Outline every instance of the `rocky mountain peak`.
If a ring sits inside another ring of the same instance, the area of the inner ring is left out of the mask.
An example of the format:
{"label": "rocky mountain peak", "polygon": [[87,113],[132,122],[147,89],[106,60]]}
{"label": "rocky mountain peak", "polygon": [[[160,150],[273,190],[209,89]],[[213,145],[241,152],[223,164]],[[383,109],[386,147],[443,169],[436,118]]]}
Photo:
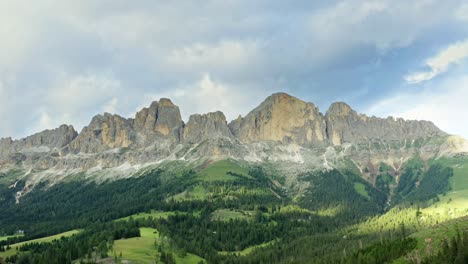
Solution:
{"label": "rocky mountain peak", "polygon": [[170,99],[166,98],[161,98],[159,101],[159,105],[161,106],[176,107]]}
{"label": "rocky mountain peak", "polygon": [[227,124],[225,115],[221,111],[216,111],[201,115],[199,114],[191,115],[187,124],[184,129],[184,141],[188,143],[195,143],[200,142],[207,139],[212,139],[221,137],[232,138],[233,136]]}
{"label": "rocky mountain peak", "polygon": [[[257,107],[251,111],[244,117],[240,116],[228,124],[225,115],[219,111],[203,114],[193,114],[185,125],[182,119],[179,108],[171,100],[162,98],[137,112],[134,118],[125,118],[115,114],[106,113],[94,116],[89,124],[78,134],[71,126],[63,125],[53,130],[47,130],[23,139],[15,140],[8,138],[0,139],[0,164],[21,164],[29,169],[34,168],[46,169],[55,167],[59,169],[70,168],[89,169],[95,167],[115,167],[127,162],[131,164],[150,163],[172,157],[180,159],[194,159],[204,157],[220,156],[251,160],[280,159],[287,157],[294,161],[303,160],[298,153],[305,149],[313,151],[341,145],[345,143],[368,146],[370,142],[387,145],[399,142],[405,145],[419,139],[447,136],[432,123],[427,121],[407,121],[402,119],[369,117],[356,113],[348,104],[341,102],[333,103],[324,116],[315,105],[284,93],[275,93],[268,97]],[[310,158],[317,159],[321,154],[311,154]],[[446,149],[450,150],[456,148],[449,144]],[[86,155],[74,155],[79,153],[86,153]],[[194,144],[199,144],[193,149]]]}
{"label": "rocky mountain peak", "polygon": [[147,131],[153,131],[156,122],[159,105],[159,101],[153,101],[149,107],[150,108],[144,108],[138,112],[136,113],[135,120],[135,128],[140,131],[146,130]]}
{"label": "rocky mountain peak", "polygon": [[183,126],[183,123],[180,112],[179,107],[175,105],[168,99],[163,98],[159,101],[159,105],[157,111],[157,116],[154,131],[160,134],[160,135],[167,136],[171,135],[175,136],[179,138],[180,131]]}
{"label": "rocky mountain peak", "polygon": [[271,95],[264,100],[264,102],[276,102],[287,101],[291,100],[294,101],[298,100],[299,101],[303,101],[293,96],[283,92],[279,92]]}
{"label": "rocky mountain peak", "polygon": [[312,103],[308,103],[290,95],[283,93],[277,93],[270,96],[256,108],[249,113],[244,119],[231,122],[230,127],[234,135],[244,142],[269,141],[278,141],[305,144],[315,142],[322,142],[325,138],[325,128],[322,116],[318,109]]}
{"label": "rocky mountain peak", "polygon": [[77,135],[77,133],[73,127],[74,126],[63,124],[57,128],[49,130],[46,130],[13,142],[21,143],[24,147],[31,147],[46,146],[50,148],[61,148],[70,143]]}
{"label": "rocky mountain peak", "polygon": [[327,136],[330,143],[336,146],[346,142],[353,143],[362,143],[375,140],[378,141],[388,141],[411,140],[435,136],[442,136],[446,134],[430,122],[424,121],[419,121],[405,120],[401,118],[396,119],[392,117],[383,118],[371,117],[362,114],[358,115],[350,106],[342,102],[338,102],[331,105],[325,116],[327,131]]}
{"label": "rocky mountain peak", "polygon": [[103,115],[96,115],[92,120],[88,126],[84,127],[78,136],[70,143],[70,150],[77,153],[78,152],[93,153],[105,151],[105,150],[120,147],[129,147],[134,141],[135,136],[132,129],[133,120],[124,118],[118,115],[106,113]]}
{"label": "rocky mountain peak", "polygon": [[162,97],[159,101],[152,102],[149,108],[144,108],[135,115],[134,126],[135,131],[141,135],[140,142],[138,143],[145,145],[149,144],[160,138],[170,139],[173,143],[179,143],[181,135],[184,123],[183,123],[180,112],[179,107],[173,104],[171,100]]}
{"label": "rocky mountain peak", "polygon": [[356,112],[347,104],[343,102],[335,102],[331,104],[326,114],[326,115],[337,116],[347,116],[352,114],[356,114]]}

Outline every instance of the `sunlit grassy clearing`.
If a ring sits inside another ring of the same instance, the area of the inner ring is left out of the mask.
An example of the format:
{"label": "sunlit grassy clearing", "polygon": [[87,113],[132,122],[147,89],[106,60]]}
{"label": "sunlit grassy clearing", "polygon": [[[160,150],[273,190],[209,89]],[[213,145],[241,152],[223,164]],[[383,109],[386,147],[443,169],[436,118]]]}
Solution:
{"label": "sunlit grassy clearing", "polygon": [[[159,254],[156,247],[161,244],[163,240],[160,236],[159,232],[155,229],[149,228],[140,228],[141,237],[127,239],[123,239],[114,241],[113,250],[108,254],[112,257],[116,256],[124,260],[130,260],[133,264],[144,263],[154,263],[156,259],[159,261]],[[203,259],[195,255],[189,253],[184,257],[178,256],[176,252],[171,252],[173,253],[177,263],[186,264],[197,264]],[[169,250],[165,249],[166,253]]]}
{"label": "sunlit grassy clearing", "polygon": [[255,250],[260,248],[267,247],[277,242],[277,240],[273,240],[273,241],[266,242],[261,244],[252,246],[245,249],[241,251],[222,251],[218,253],[225,255],[232,254],[244,256],[248,255],[254,251]]}
{"label": "sunlit grassy clearing", "polygon": [[17,237],[22,236],[24,235],[11,235],[9,236],[0,236],[0,241],[3,241],[8,239],[9,238]]}
{"label": "sunlit grassy clearing", "polygon": [[212,213],[211,218],[212,220],[225,221],[229,221],[230,219],[234,219],[249,220],[252,218],[253,212],[243,212],[235,210],[225,209],[219,209]]}
{"label": "sunlit grassy clearing", "polygon": [[184,192],[177,194],[166,199],[169,200],[174,199],[175,201],[192,200],[205,200],[207,197],[208,192],[204,187],[200,185],[197,185],[192,188],[184,191]]}
{"label": "sunlit grassy clearing", "polygon": [[365,190],[365,185],[361,183],[354,183],[354,188],[356,191],[358,193],[364,197],[368,199],[370,199],[369,195],[366,189]]}
{"label": "sunlit grassy clearing", "polygon": [[0,257],[5,258],[16,254],[16,249],[23,245],[27,243],[40,242],[51,242],[56,239],[60,239],[62,237],[66,237],[71,236],[78,233],[80,231],[78,230],[71,230],[73,231],[69,231],[55,235],[47,237],[31,240],[18,243],[11,245],[11,249],[7,250],[4,252],[0,252]]}
{"label": "sunlit grassy clearing", "polygon": [[209,166],[202,170],[198,174],[202,180],[211,182],[212,181],[228,181],[235,180],[237,177],[227,174],[230,172],[242,175],[246,177],[250,177],[247,170],[234,162],[229,160],[222,160],[209,165]]}
{"label": "sunlit grassy clearing", "polygon": [[168,218],[168,216],[177,214],[175,213],[177,212],[167,212],[155,211],[151,211],[151,213],[143,212],[132,215],[115,220],[118,221],[126,221],[130,220],[130,218],[134,219],[134,220],[147,218],[150,217],[157,219],[163,218],[164,219]]}
{"label": "sunlit grassy clearing", "polygon": [[[457,228],[461,231],[468,229],[468,218],[459,218],[439,224],[435,226],[424,229],[413,234],[410,236],[418,239],[418,248],[423,249],[430,243],[434,248],[438,248],[443,239],[447,239],[455,236]],[[426,239],[432,239],[432,242],[425,242]]]}

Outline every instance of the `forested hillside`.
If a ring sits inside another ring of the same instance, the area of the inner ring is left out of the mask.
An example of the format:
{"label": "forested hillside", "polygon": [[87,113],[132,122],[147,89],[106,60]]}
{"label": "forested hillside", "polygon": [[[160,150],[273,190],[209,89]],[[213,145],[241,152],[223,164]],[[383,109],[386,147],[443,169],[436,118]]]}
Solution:
{"label": "forested hillside", "polygon": [[[389,192],[367,182],[350,170],[335,170],[307,173],[301,176],[302,181],[310,183],[301,196],[293,196],[278,184],[278,175],[270,175],[263,167],[241,165],[233,161],[221,161],[197,171],[183,166],[180,170],[165,171],[161,169],[150,170],[137,177],[101,183],[78,181],[63,182],[51,186],[45,183],[23,197],[18,205],[12,197],[21,184],[17,182],[16,189],[2,185],[0,210],[1,233],[10,236],[0,240],[0,257],[11,263],[71,263],[78,260],[82,263],[94,263],[103,260],[119,263],[124,260],[146,263],[150,259],[160,263],[190,263],[195,260],[205,263],[380,263],[404,258],[418,248],[417,241],[409,235],[452,218],[463,216],[463,211],[449,217],[431,213],[441,203],[439,198],[449,193],[454,173],[452,167],[435,162],[425,169],[421,163],[410,161],[401,176],[399,185],[392,190],[393,205],[388,204]],[[50,242],[27,242],[33,239],[61,233],[70,230],[80,230],[75,234]],[[23,236],[14,235],[19,230],[25,231]],[[142,238],[140,233],[142,228],[146,228]],[[135,252],[147,252],[144,256]],[[146,230],[155,230],[153,235]]]}

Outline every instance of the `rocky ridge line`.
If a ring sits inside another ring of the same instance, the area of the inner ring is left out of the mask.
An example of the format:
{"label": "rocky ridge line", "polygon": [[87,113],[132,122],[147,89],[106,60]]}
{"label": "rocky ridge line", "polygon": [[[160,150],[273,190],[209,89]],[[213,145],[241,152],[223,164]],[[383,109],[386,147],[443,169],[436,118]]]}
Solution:
{"label": "rocky ridge line", "polygon": [[[79,135],[71,126],[63,125],[56,129],[44,131],[23,139],[15,140],[8,138],[0,140],[0,168],[7,166],[25,166],[44,169],[55,167],[62,169],[73,168],[88,169],[95,166],[114,167],[127,163],[133,164],[148,162],[154,162],[168,158],[205,158],[213,155],[255,160],[268,159],[270,154],[265,154],[258,144],[275,144],[279,146],[297,145],[301,148],[340,146],[348,144],[367,144],[371,142],[413,142],[418,139],[424,139],[448,136],[430,121],[407,121],[402,119],[369,117],[356,112],[348,105],[342,102],[332,104],[324,116],[315,105],[284,93],[277,93],[270,96],[244,117],[240,116],[228,124],[222,111],[192,115],[186,124],[182,120],[179,108],[168,99],[163,98],[136,113],[135,118],[125,118],[118,115],[107,113],[93,117],[89,125],[83,128]],[[194,153],[195,145],[199,145]]]}

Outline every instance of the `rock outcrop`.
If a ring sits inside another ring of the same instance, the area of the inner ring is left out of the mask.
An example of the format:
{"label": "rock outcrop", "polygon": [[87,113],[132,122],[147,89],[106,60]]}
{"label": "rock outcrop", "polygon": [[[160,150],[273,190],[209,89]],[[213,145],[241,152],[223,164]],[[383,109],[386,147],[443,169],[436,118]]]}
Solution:
{"label": "rock outcrop", "polygon": [[436,127],[431,121],[408,121],[400,118],[396,119],[392,117],[385,118],[369,117],[358,113],[345,103],[341,102],[333,103],[324,117],[314,105],[283,93],[278,93],[269,97],[258,107],[253,110],[244,118],[239,117],[228,125],[235,136],[245,143],[264,141],[277,141],[285,143],[294,143],[304,146],[327,143],[337,146],[347,143],[360,143],[374,140],[383,141],[413,140],[419,138],[444,136],[448,135]]}
{"label": "rock outcrop", "polygon": [[329,142],[336,146],[347,142],[359,143],[376,140],[381,141],[390,141],[413,140],[419,138],[425,138],[439,136],[445,136],[446,134],[435,126],[432,122],[426,121],[407,121],[401,118],[395,119],[391,117],[386,118],[368,117],[364,115],[360,115],[344,102],[338,102],[332,104],[325,115],[327,135]]}
{"label": "rock outcrop", "polygon": [[326,129],[323,117],[317,108],[311,103],[307,103],[299,99],[284,93],[278,93],[270,96],[262,103],[244,118],[233,121],[229,126],[232,130],[233,134],[245,143],[249,143],[263,141],[278,141],[286,143],[296,143],[302,145],[306,145],[316,143],[322,143],[326,141]]}
{"label": "rock outcrop", "polygon": [[136,114],[135,121],[135,130],[143,136],[143,142],[151,142],[155,140],[155,138],[162,138],[169,139],[175,143],[179,143],[180,141],[184,124],[181,117],[179,107],[175,105],[168,99],[163,98],[158,101],[153,102],[149,108],[144,108]]}
{"label": "rock outcrop", "polygon": [[135,119],[130,118],[126,119],[118,115],[105,113],[104,115],[98,115],[94,117],[89,125],[85,127],[75,140],[71,143],[69,149],[75,153],[96,153],[117,148],[137,148],[146,147],[154,144],[158,141],[168,141],[174,145],[180,143],[184,125],[180,113],[179,108],[168,99],[163,98],[158,101],[153,102],[149,108],[144,108],[136,114]]}
{"label": "rock outcrop", "polygon": [[62,125],[55,129],[43,131],[19,140],[13,140],[10,138],[4,138],[0,139],[0,158],[4,158],[10,155],[15,153],[32,152],[42,152],[57,151],[66,146],[75,139],[78,135],[73,126],[67,125]]}
{"label": "rock outcrop", "polygon": [[76,139],[70,144],[70,150],[75,153],[83,152],[84,153],[98,153],[109,149],[123,147],[128,147],[133,144],[135,138],[135,134],[132,128],[133,120],[124,118],[117,115],[114,115],[107,113],[103,115],[98,115],[94,117],[89,125],[83,128],[83,129]]}
{"label": "rock outcrop", "polygon": [[184,134],[183,138],[185,143],[191,144],[200,142],[209,139],[213,139],[223,137],[230,138],[234,138],[227,124],[226,118],[222,112],[218,111],[201,115],[199,114],[191,115],[187,124],[184,129]]}

